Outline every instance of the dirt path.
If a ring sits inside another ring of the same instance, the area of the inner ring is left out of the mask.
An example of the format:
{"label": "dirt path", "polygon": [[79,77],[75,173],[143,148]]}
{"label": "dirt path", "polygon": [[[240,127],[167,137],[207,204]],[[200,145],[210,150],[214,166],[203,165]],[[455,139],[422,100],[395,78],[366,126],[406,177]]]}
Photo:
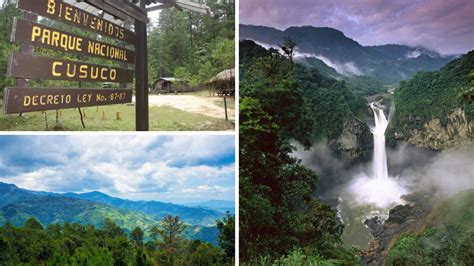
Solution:
{"label": "dirt path", "polygon": [[[223,99],[219,97],[201,97],[189,95],[149,95],[149,106],[168,106],[190,112],[197,113],[217,118],[225,118],[225,112],[223,106]],[[235,110],[232,108],[228,108],[228,115],[230,120],[235,120]]]}

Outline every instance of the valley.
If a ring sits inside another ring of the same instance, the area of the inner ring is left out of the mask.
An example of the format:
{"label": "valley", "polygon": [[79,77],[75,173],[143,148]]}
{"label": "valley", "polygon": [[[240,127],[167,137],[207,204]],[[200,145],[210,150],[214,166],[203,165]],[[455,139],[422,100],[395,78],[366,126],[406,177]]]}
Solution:
{"label": "valley", "polygon": [[[323,256],[349,263],[351,249],[364,265],[432,264],[472,260],[467,249],[471,249],[472,228],[462,226],[459,221],[473,224],[474,216],[469,214],[463,215],[456,202],[461,198],[468,202],[474,193],[474,173],[471,165],[474,154],[473,105],[463,101],[461,95],[473,87],[469,76],[474,70],[474,51],[459,56],[447,57],[420,47],[389,45],[377,47],[363,47],[331,29],[315,29],[311,27],[293,27],[285,31],[246,25],[241,25],[241,83],[241,109],[242,125],[251,127],[251,121],[267,121],[263,114],[268,114],[278,126],[275,133],[282,143],[280,147],[304,167],[317,173],[317,185],[313,187],[312,179],[299,172],[301,185],[313,188],[311,192],[297,191],[331,207],[336,216],[327,212],[319,217],[320,221],[336,217],[344,229],[332,233],[337,240],[322,242],[340,249]],[[398,78],[386,79],[374,72],[367,76],[343,73],[320,58],[301,54],[311,52],[310,48],[332,59],[351,58],[354,51],[354,61],[378,60],[386,72]],[[252,184],[275,190],[280,186],[292,191],[291,177],[276,175],[281,181],[266,182],[249,174]],[[301,198],[298,207],[292,208],[293,215],[315,215],[310,200]],[[292,261],[303,257],[308,261],[322,261],[312,258],[310,254],[293,251],[283,259]],[[285,34],[295,40],[294,53],[285,53]],[[445,236],[450,242],[430,246],[426,241],[440,241]],[[270,197],[271,204],[277,210],[283,207]],[[259,139],[258,131],[244,131],[251,136]],[[393,67],[391,60],[401,61],[402,68]],[[341,39],[353,46],[337,46]],[[298,245],[311,249],[302,238]],[[284,203],[285,209],[293,206],[291,201]],[[324,47],[324,36],[332,37]],[[441,213],[451,212],[453,220]],[[240,205],[245,210],[252,210],[250,206]],[[305,219],[303,227],[311,227]],[[292,67],[291,55],[296,59]],[[249,156],[248,150],[240,156]],[[432,256],[437,252],[445,256]],[[261,151],[272,154],[271,150]]]}
{"label": "valley", "polygon": [[100,192],[93,192],[80,194],[74,193],[66,193],[62,194],[45,192],[32,191],[19,188],[12,184],[0,183],[0,226],[10,223],[15,226],[22,226],[28,218],[34,217],[45,226],[52,224],[77,223],[85,225],[92,225],[99,228],[103,227],[105,218],[112,221],[129,233],[138,226],[143,229],[146,237],[150,237],[150,231],[153,226],[160,226],[161,222],[167,215],[178,216],[188,225],[183,234],[189,239],[197,239],[218,245],[216,222],[226,216],[226,208],[222,207],[218,210],[208,207],[204,208],[199,206],[194,207],[154,201],[133,201],[116,198]]}

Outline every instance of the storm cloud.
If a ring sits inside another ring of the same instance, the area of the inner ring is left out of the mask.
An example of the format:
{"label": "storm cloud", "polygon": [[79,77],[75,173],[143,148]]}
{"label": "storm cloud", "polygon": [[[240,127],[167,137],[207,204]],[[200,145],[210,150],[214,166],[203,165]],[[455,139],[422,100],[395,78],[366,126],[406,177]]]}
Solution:
{"label": "storm cloud", "polygon": [[465,53],[474,48],[474,0],[405,0],[396,1],[384,0],[365,0],[361,1],[345,0],[336,1],[320,0],[240,0],[240,24],[247,24],[269,26],[281,29],[293,26],[311,25],[317,27],[331,27],[343,31],[345,35],[357,41],[363,45],[404,44],[415,46],[420,45],[437,51],[443,54],[458,54]]}

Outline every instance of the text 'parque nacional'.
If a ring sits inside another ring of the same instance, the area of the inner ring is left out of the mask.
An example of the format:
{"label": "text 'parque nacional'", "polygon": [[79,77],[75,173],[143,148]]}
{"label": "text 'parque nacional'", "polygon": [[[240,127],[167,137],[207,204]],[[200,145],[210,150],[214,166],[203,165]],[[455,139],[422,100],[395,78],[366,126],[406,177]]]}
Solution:
{"label": "text 'parque nacional'", "polygon": [[78,54],[91,56],[114,60],[122,62],[133,63],[135,62],[135,54],[133,51],[88,38],[83,37],[42,25],[38,23],[31,22],[20,18],[15,18],[14,24],[14,28],[12,32],[12,41],[17,43],[34,45],[61,51],[66,52],[73,52]]}

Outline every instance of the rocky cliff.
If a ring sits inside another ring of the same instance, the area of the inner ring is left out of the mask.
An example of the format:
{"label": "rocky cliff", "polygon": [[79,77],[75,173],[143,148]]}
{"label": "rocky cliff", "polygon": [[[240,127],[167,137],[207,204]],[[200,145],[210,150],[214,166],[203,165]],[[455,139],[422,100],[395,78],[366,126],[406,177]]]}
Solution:
{"label": "rocky cliff", "polygon": [[439,118],[435,118],[425,123],[422,129],[414,129],[405,134],[395,131],[394,133],[396,140],[404,140],[419,147],[432,148],[430,149],[441,150],[469,145],[474,143],[474,121],[470,120],[462,108],[456,108],[453,112],[447,115],[447,121],[446,125],[443,125]]}
{"label": "rocky cliff", "polygon": [[366,123],[356,118],[350,118],[345,121],[341,135],[336,139],[329,142],[330,147],[335,156],[346,164],[346,166],[351,166],[357,163],[370,159],[373,143],[372,134]]}

